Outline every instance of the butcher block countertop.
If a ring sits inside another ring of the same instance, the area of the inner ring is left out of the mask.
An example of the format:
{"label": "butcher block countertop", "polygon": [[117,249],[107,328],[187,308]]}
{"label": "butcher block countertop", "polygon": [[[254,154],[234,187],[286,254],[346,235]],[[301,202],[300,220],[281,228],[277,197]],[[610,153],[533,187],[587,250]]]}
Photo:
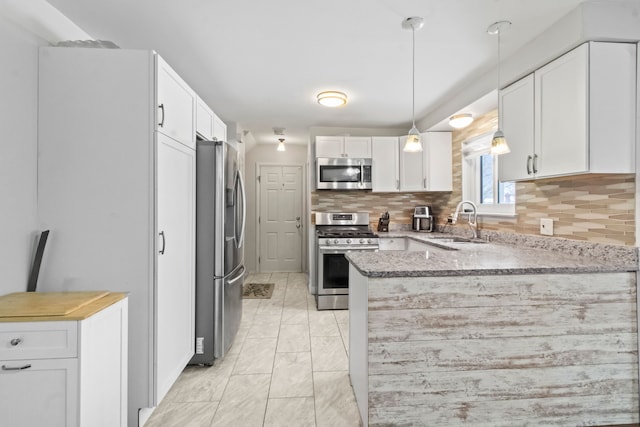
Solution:
{"label": "butcher block countertop", "polygon": [[88,291],[84,292],[22,292],[7,294],[0,297],[0,322],[64,321],[82,320],[127,297],[127,293],[102,291]]}

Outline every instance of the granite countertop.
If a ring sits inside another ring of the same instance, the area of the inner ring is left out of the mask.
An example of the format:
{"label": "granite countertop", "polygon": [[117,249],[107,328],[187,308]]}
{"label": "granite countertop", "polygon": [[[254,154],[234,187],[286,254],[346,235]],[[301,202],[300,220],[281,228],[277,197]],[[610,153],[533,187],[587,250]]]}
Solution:
{"label": "granite countertop", "polygon": [[514,240],[515,244],[505,243],[508,239],[493,237],[502,242],[468,243],[439,242],[433,238],[451,236],[440,233],[422,233],[407,231],[380,233],[380,238],[390,238],[407,237],[418,241],[429,242],[438,246],[429,246],[429,250],[409,251],[349,252],[346,257],[364,276],[377,278],[396,277],[532,274],[565,273],[596,273],[638,271],[637,248],[621,246],[603,245],[559,239],[542,239],[534,235],[529,241],[520,237]]}

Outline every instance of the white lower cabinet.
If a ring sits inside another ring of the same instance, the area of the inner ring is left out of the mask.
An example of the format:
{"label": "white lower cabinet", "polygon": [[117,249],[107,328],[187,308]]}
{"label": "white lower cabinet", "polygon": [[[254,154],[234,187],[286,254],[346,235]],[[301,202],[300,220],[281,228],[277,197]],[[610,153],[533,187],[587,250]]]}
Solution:
{"label": "white lower cabinet", "polygon": [[69,321],[0,322],[0,366],[0,412],[2,419],[0,425],[14,427],[46,426],[51,427],[127,427],[127,337],[128,303],[126,298],[83,320]]}
{"label": "white lower cabinet", "polygon": [[[16,427],[46,426],[53,427],[71,427],[79,425],[76,414],[78,407],[77,358],[70,359],[55,359],[2,361],[2,371],[0,375],[0,409],[3,419],[7,426]],[[6,369],[20,369],[15,371],[10,371]]]}
{"label": "white lower cabinet", "polygon": [[195,187],[195,159],[193,151],[170,138],[160,137],[158,141],[158,189],[157,197],[158,209],[157,214],[160,237],[160,255],[158,259],[158,271],[156,293],[156,312],[161,314],[156,321],[156,337],[157,393],[160,399],[166,394],[192,356],[194,341],[195,290],[189,286],[175,286],[184,282],[184,278],[193,277],[193,260],[195,259],[194,218],[195,195],[193,191]]}

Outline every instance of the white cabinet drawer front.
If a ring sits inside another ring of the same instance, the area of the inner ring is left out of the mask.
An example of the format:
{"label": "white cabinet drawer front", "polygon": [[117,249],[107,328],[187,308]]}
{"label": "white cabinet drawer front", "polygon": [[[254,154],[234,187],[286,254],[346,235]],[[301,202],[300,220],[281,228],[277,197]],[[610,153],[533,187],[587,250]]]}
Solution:
{"label": "white cabinet drawer front", "polygon": [[77,357],[77,322],[73,321],[66,322],[0,323],[0,360],[36,359],[45,358],[56,358]]}

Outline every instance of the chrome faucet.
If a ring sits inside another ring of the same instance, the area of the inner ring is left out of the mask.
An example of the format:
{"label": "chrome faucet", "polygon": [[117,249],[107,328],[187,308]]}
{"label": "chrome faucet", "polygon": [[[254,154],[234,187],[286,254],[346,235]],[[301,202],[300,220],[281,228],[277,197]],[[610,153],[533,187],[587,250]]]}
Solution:
{"label": "chrome faucet", "polygon": [[[472,201],[466,200],[462,200],[457,206],[455,212],[448,218],[448,222],[452,224],[456,224],[461,211],[463,205],[466,204],[470,205],[473,209],[471,213],[468,213],[468,218],[467,222],[473,234],[473,238],[476,239],[478,238],[477,223],[477,206]],[[463,215],[465,213],[463,209],[462,211]]]}

